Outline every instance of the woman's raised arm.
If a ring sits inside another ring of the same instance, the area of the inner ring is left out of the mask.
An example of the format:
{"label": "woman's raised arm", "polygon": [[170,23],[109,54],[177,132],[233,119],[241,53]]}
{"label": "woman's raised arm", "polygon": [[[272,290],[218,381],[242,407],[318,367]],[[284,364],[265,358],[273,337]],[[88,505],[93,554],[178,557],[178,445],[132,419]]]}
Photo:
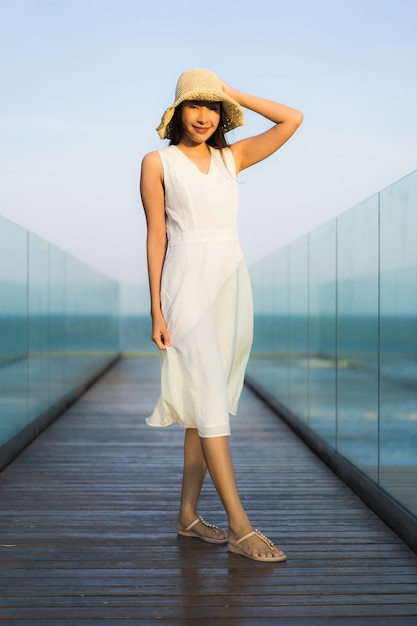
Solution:
{"label": "woman's raised arm", "polygon": [[274,123],[270,129],[258,135],[243,139],[231,145],[236,164],[237,172],[257,163],[268,157],[281,147],[295,132],[303,120],[302,112],[279,103],[243,93],[231,87],[222,81],[222,86],[225,93],[234,99],[243,107],[253,111]]}

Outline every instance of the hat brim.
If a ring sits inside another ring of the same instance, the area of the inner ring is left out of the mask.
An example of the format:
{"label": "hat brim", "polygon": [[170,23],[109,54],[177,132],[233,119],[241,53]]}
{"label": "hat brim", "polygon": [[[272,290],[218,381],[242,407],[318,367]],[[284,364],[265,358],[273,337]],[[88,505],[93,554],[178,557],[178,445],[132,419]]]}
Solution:
{"label": "hat brim", "polygon": [[205,92],[201,90],[194,90],[186,93],[176,100],[175,103],[166,110],[162,117],[161,122],[156,129],[161,139],[170,139],[169,126],[177,107],[184,102],[190,100],[195,101],[221,102],[224,108],[226,121],[224,129],[227,132],[237,127],[244,125],[244,113],[242,108],[237,101],[223,93],[214,92]]}

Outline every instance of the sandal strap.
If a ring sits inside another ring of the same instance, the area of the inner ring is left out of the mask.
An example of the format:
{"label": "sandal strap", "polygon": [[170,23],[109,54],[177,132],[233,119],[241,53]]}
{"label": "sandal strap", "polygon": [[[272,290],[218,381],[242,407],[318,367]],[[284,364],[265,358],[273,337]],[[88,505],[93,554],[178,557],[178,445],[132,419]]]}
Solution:
{"label": "sandal strap", "polygon": [[254,530],[245,535],[235,542],[234,547],[236,547],[247,539],[256,534],[255,530]]}
{"label": "sandal strap", "polygon": [[186,533],[187,532],[190,531],[196,524],[200,522],[201,523],[205,526],[212,529],[217,532],[219,531],[219,527],[214,525],[207,522],[200,516],[199,516],[184,529]]}
{"label": "sandal strap", "polygon": [[267,538],[264,534],[257,529],[254,529],[254,530],[240,538],[234,545],[236,547],[247,539],[255,535],[271,548],[275,547],[275,546],[271,540]]}
{"label": "sandal strap", "polygon": [[274,543],[260,531],[257,529],[255,529],[255,534],[263,541],[268,545],[268,547],[272,548],[276,547]]}
{"label": "sandal strap", "polygon": [[219,527],[210,523],[209,523],[200,516],[199,519],[200,522],[205,526],[217,532],[220,530]]}
{"label": "sandal strap", "polygon": [[186,532],[190,531],[196,524],[200,522],[200,520],[201,519],[197,518],[187,526],[184,530]]}

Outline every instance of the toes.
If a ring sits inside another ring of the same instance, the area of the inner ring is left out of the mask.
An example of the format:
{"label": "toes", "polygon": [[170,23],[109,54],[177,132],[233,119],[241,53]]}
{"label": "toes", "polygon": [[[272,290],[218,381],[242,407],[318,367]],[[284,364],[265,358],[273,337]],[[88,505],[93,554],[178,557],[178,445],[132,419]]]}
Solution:
{"label": "toes", "polygon": [[275,548],[271,550],[264,550],[263,547],[257,547],[259,548],[253,550],[251,554],[251,555],[255,557],[268,558],[268,559],[285,556],[284,555],[284,553],[281,549]]}

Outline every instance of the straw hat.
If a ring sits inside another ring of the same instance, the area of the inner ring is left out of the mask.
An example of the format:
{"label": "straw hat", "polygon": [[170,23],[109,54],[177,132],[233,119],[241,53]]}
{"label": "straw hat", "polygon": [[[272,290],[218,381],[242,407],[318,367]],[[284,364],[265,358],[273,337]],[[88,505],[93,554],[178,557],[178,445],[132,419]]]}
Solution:
{"label": "straw hat", "polygon": [[244,124],[244,115],[243,110],[239,104],[233,99],[224,93],[220,79],[212,71],[204,69],[193,69],[185,72],[181,75],[177,83],[174,104],[165,111],[160,124],[156,129],[161,139],[170,139],[170,123],[174,114],[176,107],[186,100],[195,100],[215,102],[222,102],[226,117],[225,132],[226,132]]}

